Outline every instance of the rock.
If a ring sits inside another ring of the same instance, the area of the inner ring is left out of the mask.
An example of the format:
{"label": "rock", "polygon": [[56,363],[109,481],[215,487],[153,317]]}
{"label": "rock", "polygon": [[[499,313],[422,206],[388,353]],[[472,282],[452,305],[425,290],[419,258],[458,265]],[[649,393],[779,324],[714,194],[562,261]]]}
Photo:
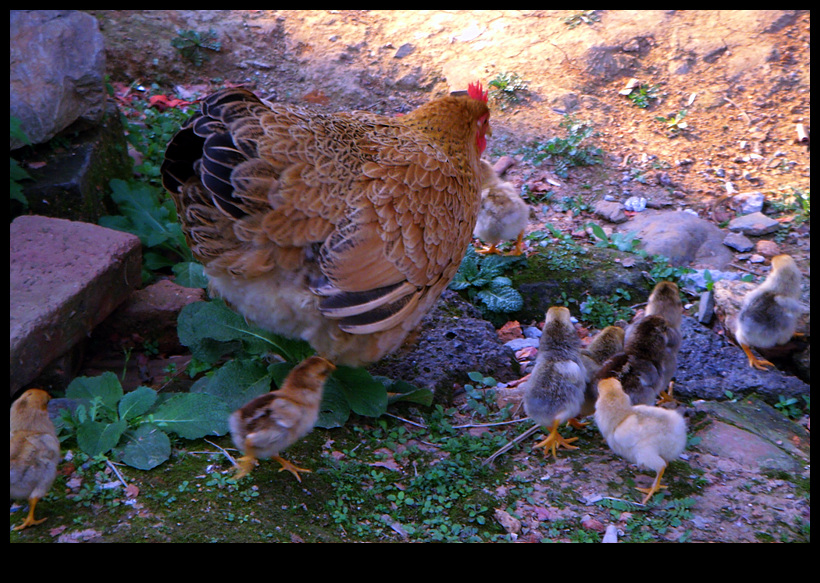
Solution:
{"label": "rock", "polygon": [[[71,136],[66,147],[54,148],[51,142],[32,149],[21,150],[14,154],[15,158],[20,158],[23,163],[35,161],[40,163],[26,168],[32,179],[21,182],[23,194],[29,202],[28,211],[35,214],[95,223],[103,214],[116,214],[117,209],[106,195],[109,183],[113,178],[128,179],[132,177],[133,162],[129,157],[119,111],[112,100],[106,103],[106,113],[99,125]],[[19,214],[23,208],[13,200],[12,214]]]}
{"label": "rock", "polygon": [[136,236],[94,225],[38,216],[20,216],[12,222],[10,228],[10,388],[12,396],[29,382],[49,363],[67,352],[115,309],[141,281],[141,243]]}
{"label": "rock", "polygon": [[777,403],[780,396],[788,398],[810,393],[810,386],[796,376],[789,375],[777,369],[761,371],[749,366],[743,351],[709,328],[701,325],[692,317],[684,316],[681,329],[683,340],[678,356],[678,366],[674,381],[675,394],[688,398],[697,398],[711,400],[722,400],[727,398],[727,390],[737,397],[756,392],[766,402],[772,404]]}
{"label": "rock", "polygon": [[636,232],[641,241],[641,248],[650,255],[661,255],[668,258],[671,265],[680,266],[705,267],[711,269],[724,269],[733,259],[733,254],[722,243],[725,235],[722,230],[710,222],[689,213],[680,211],[664,211],[646,210],[618,226],[617,230],[623,233]]}
{"label": "rock", "polygon": [[714,314],[714,307],[715,305],[713,292],[709,291],[705,291],[700,295],[700,299],[698,307],[698,314],[697,319],[699,323],[706,325],[710,323]]}
{"label": "rock", "polygon": [[739,193],[732,197],[733,205],[736,208],[744,215],[762,211],[765,200],[765,196],[760,191],[753,191],[749,192]]}
{"label": "rock", "polygon": [[769,259],[781,253],[780,247],[776,242],[767,240],[758,240],[754,247],[757,252],[764,257],[769,258]]}
{"label": "rock", "polygon": [[723,244],[739,252],[744,253],[750,251],[755,248],[755,244],[749,239],[740,233],[731,232],[723,239]]}
{"label": "rock", "polygon": [[405,43],[400,46],[394,55],[394,58],[399,59],[403,58],[413,53],[415,49],[414,45],[410,43]]}
{"label": "rock", "polygon": [[780,229],[780,223],[760,212],[756,212],[733,219],[728,226],[729,230],[738,232],[752,236],[760,236],[775,232]]}
{"label": "rock", "polygon": [[[104,40],[95,18],[87,13],[74,10],[11,10],[10,15],[10,116],[20,118],[22,129],[32,144],[44,143],[76,122],[82,125],[96,125],[103,117],[105,101],[104,83],[105,67]],[[10,143],[11,151],[25,144],[12,139]]]}
{"label": "rock", "polygon": [[404,380],[420,387],[426,387],[434,391],[436,401],[450,402],[454,384],[468,382],[468,372],[476,371],[504,382],[518,378],[519,367],[512,351],[501,343],[492,324],[482,319],[479,311],[451,290],[446,290],[435,306],[422,321],[421,325],[400,348],[369,368],[371,373]]}
{"label": "rock", "polygon": [[159,352],[184,351],[179,344],[177,329],[177,317],[182,308],[191,303],[206,300],[208,296],[203,289],[183,287],[169,280],[161,280],[144,288],[132,292],[122,303],[95,331],[95,335],[106,338],[113,335],[123,338],[130,338],[136,335],[144,342],[155,342]]}
{"label": "rock", "polygon": [[611,202],[604,200],[595,201],[593,210],[596,216],[613,223],[622,223],[628,220],[625,214],[623,205],[617,202]]}

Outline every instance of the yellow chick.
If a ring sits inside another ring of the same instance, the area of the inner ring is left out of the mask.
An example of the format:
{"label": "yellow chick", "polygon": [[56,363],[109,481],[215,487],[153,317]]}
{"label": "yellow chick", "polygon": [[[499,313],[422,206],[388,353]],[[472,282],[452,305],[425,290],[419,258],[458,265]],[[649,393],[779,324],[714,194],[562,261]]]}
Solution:
{"label": "yellow chick", "polygon": [[576,450],[578,447],[570,445],[577,437],[566,439],[557,432],[561,424],[579,415],[583,404],[586,384],[586,371],[580,357],[580,339],[570,319],[570,312],[566,307],[552,306],[547,312],[534,369],[525,388],[524,405],[527,415],[542,427],[549,428],[549,436],[534,446],[543,448],[545,455],[549,449],[555,457],[558,446]]}
{"label": "yellow chick", "polygon": [[798,319],[806,308],[800,301],[802,275],[793,258],[786,254],[773,257],[771,261],[771,271],[765,280],[744,298],[736,320],[735,337],[748,358],[749,366],[765,371],[766,366],[775,366],[770,361],[756,358],[752,353],[750,347],[769,348],[788,342],[795,334]]}
{"label": "yellow chick", "polygon": [[600,381],[598,385],[598,396],[594,415],[596,423],[610,448],[617,454],[638,465],[656,471],[656,476],[651,488],[636,488],[645,494],[641,504],[646,504],[657,491],[666,487],[660,484],[668,463],[678,457],[686,447],[686,426],[683,416],[676,411],[648,405],[632,405],[617,379],[609,378]]}
{"label": "yellow chick", "polygon": [[669,343],[669,326],[663,317],[656,315],[647,315],[637,322],[626,335],[623,351],[608,359],[600,368],[593,379],[593,395],[597,400],[597,385],[601,379],[613,377],[618,380],[633,404],[651,404],[664,387],[665,373],[668,360],[667,347]]}
{"label": "yellow chick", "polygon": [[[663,359],[661,363],[661,374],[663,378],[661,384],[663,388],[660,394],[660,402],[675,402],[672,396],[673,388],[672,379],[677,371],[677,357],[682,341],[681,327],[683,312],[683,308],[678,287],[674,282],[662,281],[657,284],[650,295],[644,313],[644,317],[653,315],[662,317],[668,325],[666,333],[667,341]],[[626,336],[629,337],[635,322],[627,328]]]}
{"label": "yellow chick", "polygon": [[40,389],[28,389],[10,407],[10,499],[28,500],[30,510],[24,521],[13,530],[19,530],[42,523],[46,518],[35,520],[34,516],[37,503],[47,493],[55,479],[60,455],[60,447],[54,426],[48,415],[47,406],[50,397],[48,393]]}
{"label": "yellow chick", "polygon": [[314,426],[317,420],[325,382],[336,366],[320,356],[312,356],[293,368],[286,378],[281,388],[255,398],[232,414],[228,422],[234,443],[245,455],[237,461],[238,470],[234,477],[238,480],[250,473],[260,457],[277,460],[281,465],[280,471],[288,470],[301,482],[300,473],[310,473],[311,470],[298,467],[281,457],[280,452],[308,434]]}
{"label": "yellow chick", "polygon": [[523,251],[523,236],[529,217],[529,207],[519,194],[514,186],[499,179],[491,165],[482,159],[481,164],[481,179],[482,183],[481,204],[473,235],[490,246],[485,248],[477,249],[478,253],[489,254],[498,253],[496,246],[503,241],[516,239],[516,245],[509,255],[521,255]]}

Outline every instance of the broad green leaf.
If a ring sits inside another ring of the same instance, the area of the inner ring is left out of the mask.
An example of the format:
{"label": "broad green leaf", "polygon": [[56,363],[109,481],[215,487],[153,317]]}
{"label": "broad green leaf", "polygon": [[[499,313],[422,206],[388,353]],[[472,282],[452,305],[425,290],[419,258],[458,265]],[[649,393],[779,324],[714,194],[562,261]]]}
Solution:
{"label": "broad green leaf", "polygon": [[260,360],[243,360],[237,359],[227,363],[218,369],[213,375],[203,378],[190,388],[191,393],[204,393],[218,398],[229,411],[234,411],[256,397],[271,391],[272,376],[267,367]]}
{"label": "broad green leaf", "polygon": [[328,429],[338,427],[342,427],[348,420],[350,413],[350,408],[343,390],[339,383],[333,381],[332,377],[325,384],[322,401],[320,407],[319,415],[316,426]]}
{"label": "broad green leaf", "polygon": [[82,400],[93,401],[95,397],[99,397],[103,405],[113,412],[117,411],[118,404],[123,395],[123,391],[120,383],[116,375],[111,372],[106,372],[101,375],[94,377],[77,377],[70,383],[66,390],[66,398],[78,400]]}
{"label": "broad green leaf", "polygon": [[169,459],[171,450],[170,440],[166,434],[156,426],[152,424],[143,424],[133,431],[127,431],[123,437],[123,445],[117,449],[118,459],[129,466],[142,470],[150,470]]}
{"label": "broad green leaf", "polygon": [[352,411],[360,415],[372,417],[378,417],[387,411],[387,395],[384,385],[372,376],[365,369],[345,366],[338,366],[326,384],[337,383],[340,387]]}
{"label": "broad green leaf", "polygon": [[392,404],[398,402],[410,402],[426,406],[430,406],[433,401],[433,392],[427,388],[421,388],[402,380],[394,380],[387,377],[379,376],[374,376],[374,378],[381,382],[384,386],[387,393],[388,404]]}
{"label": "broad green leaf", "polygon": [[135,390],[124,395],[118,404],[119,418],[126,421],[140,416],[146,413],[153,405],[157,399],[157,392],[149,387],[141,386]]}
{"label": "broad green leaf", "polygon": [[228,407],[222,400],[212,395],[200,393],[180,393],[169,398],[158,406],[152,415],[152,421],[161,428],[187,439],[196,439],[209,435],[225,435],[228,431],[228,419],[232,411]]}
{"label": "broad green leaf", "polygon": [[495,312],[513,312],[521,309],[523,305],[523,299],[519,292],[511,287],[511,279],[504,277],[496,277],[488,288],[478,292],[477,297],[486,305],[488,310]]}
{"label": "broad green leaf", "polygon": [[83,452],[92,457],[107,453],[118,444],[122,435],[127,428],[126,422],[122,420],[111,423],[107,423],[91,421],[87,421],[80,425],[77,431],[77,439],[78,445]]}
{"label": "broad green leaf", "polygon": [[208,285],[208,280],[204,273],[203,265],[197,262],[181,262],[173,266],[172,271],[176,275],[175,282],[185,287],[206,289]]}

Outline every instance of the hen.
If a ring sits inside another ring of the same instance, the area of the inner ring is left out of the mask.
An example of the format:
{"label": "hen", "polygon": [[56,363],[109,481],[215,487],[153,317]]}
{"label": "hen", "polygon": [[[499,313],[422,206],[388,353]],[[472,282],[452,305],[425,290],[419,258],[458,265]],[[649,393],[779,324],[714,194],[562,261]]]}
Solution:
{"label": "hen", "polygon": [[470,84],[469,91],[445,96],[397,118],[362,112],[327,114],[296,106],[264,103],[249,91],[236,88],[219,91],[203,100],[200,112],[170,141],[162,168],[163,184],[174,198],[186,237],[195,256],[204,264],[212,293],[225,299],[233,308],[261,327],[284,336],[306,340],[322,356],[335,363],[355,366],[372,362],[398,347],[450,283],[470,242],[480,203],[480,157],[490,133],[487,94],[479,84]]}
{"label": "hen", "polygon": [[13,403],[10,409],[10,499],[26,499],[30,505],[28,515],[20,525],[15,526],[13,530],[20,530],[42,523],[46,518],[34,519],[35,508],[39,500],[47,493],[55,479],[60,455],[60,448],[55,429],[48,415],[47,406],[50,397],[48,393],[40,389],[29,389]]}
{"label": "hen", "polygon": [[798,319],[805,310],[805,306],[800,302],[802,275],[793,258],[788,255],[779,255],[772,258],[772,270],[762,284],[750,292],[744,299],[736,321],[735,337],[746,354],[750,366],[762,370],[774,365],[769,360],[756,358],[749,347],[769,348],[786,343],[794,336]]}
{"label": "hen", "polygon": [[311,356],[295,367],[286,378],[281,388],[255,398],[233,413],[228,421],[234,443],[245,455],[237,461],[238,470],[234,477],[237,481],[251,472],[258,458],[271,458],[281,463],[280,471],[288,470],[301,482],[300,473],[311,471],[296,466],[279,455],[281,451],[309,433],[317,420],[325,382],[335,366],[324,358]]}

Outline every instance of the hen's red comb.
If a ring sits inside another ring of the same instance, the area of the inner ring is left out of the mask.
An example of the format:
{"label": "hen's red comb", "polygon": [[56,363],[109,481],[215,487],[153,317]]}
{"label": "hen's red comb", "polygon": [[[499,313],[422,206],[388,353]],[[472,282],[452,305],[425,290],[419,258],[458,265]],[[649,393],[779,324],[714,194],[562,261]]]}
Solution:
{"label": "hen's red comb", "polygon": [[488,91],[484,91],[480,82],[477,81],[468,85],[468,95],[473,99],[482,101],[486,103],[488,100]]}

